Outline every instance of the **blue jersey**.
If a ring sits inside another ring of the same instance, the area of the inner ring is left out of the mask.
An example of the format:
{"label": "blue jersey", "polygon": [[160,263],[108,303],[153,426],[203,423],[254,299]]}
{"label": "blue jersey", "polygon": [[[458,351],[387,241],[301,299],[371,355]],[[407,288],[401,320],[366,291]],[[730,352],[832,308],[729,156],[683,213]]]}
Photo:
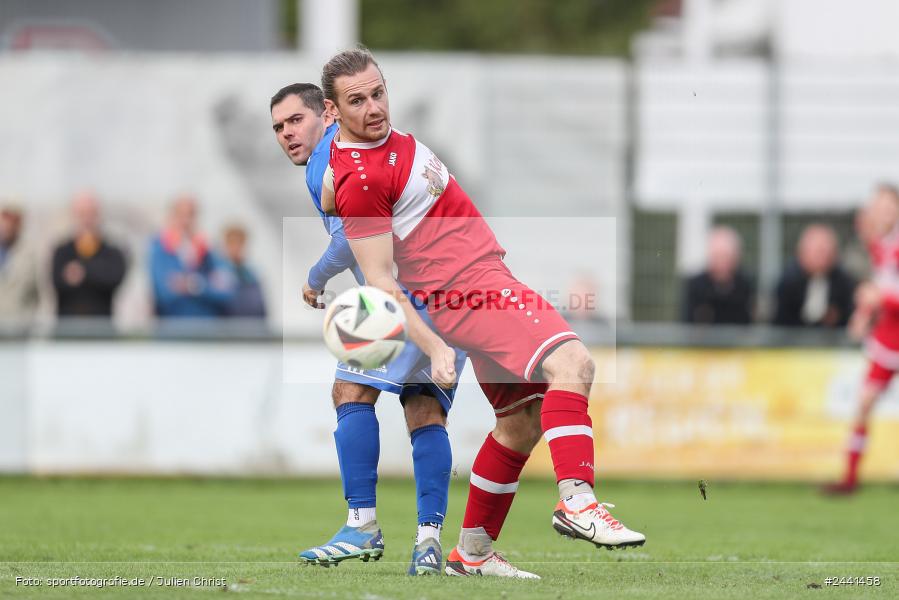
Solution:
{"label": "blue jersey", "polygon": [[350,268],[358,284],[363,284],[364,280],[361,270],[356,262],[345,236],[341,219],[337,216],[327,215],[321,208],[321,198],[323,177],[330,159],[330,145],[338,130],[338,124],[333,124],[326,129],[324,135],[309,157],[306,168],[306,180],[308,189],[314,204],[322,219],[325,229],[332,238],[325,252],[309,271],[307,282],[313,290],[323,290],[329,279]]}

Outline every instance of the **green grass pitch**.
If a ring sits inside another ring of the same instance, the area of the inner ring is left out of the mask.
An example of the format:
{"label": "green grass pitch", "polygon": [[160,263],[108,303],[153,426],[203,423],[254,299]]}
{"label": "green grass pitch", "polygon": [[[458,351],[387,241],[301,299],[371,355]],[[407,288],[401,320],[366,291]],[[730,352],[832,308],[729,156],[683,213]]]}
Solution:
{"label": "green grass pitch", "polygon": [[[411,578],[404,575],[415,529],[414,484],[408,480],[383,480],[379,485],[379,516],[388,549],[378,563],[347,562],[332,568],[300,566],[294,555],[304,547],[325,542],[346,516],[339,483],[331,480],[41,479],[0,477],[0,597],[112,597],[163,598],[242,597],[465,599],[584,598],[802,598],[899,597],[899,488],[870,485],[855,499],[821,499],[810,485],[709,483],[709,499],[702,501],[696,483],[600,482],[600,498],[618,504],[612,513],[649,537],[644,548],[616,551],[598,550],[587,544],[563,539],[549,525],[556,494],[552,481],[523,481],[498,547],[514,563],[542,575],[542,581],[515,581],[480,578]],[[47,578],[142,578],[151,582],[146,588],[48,588]],[[464,478],[453,481],[444,545],[448,549],[455,542],[468,488]],[[156,577],[226,579],[226,585],[177,587],[157,585]],[[880,577],[878,587],[825,586],[826,577]],[[44,581],[43,587],[16,585],[16,576]]]}

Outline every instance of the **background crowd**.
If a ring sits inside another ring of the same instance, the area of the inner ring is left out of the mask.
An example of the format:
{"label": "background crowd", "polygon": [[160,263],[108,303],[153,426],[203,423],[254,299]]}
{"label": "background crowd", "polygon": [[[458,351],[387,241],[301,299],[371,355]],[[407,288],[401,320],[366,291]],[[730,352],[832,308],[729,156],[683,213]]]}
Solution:
{"label": "background crowd", "polygon": [[[49,260],[42,260],[34,242],[22,236],[27,213],[20,205],[0,202],[0,321],[26,323],[34,317],[41,303],[42,290],[51,289],[57,317],[109,318],[113,316],[115,297],[133,264],[125,243],[110,238],[105,230],[100,200],[93,192],[83,191],[71,200],[69,234],[54,246]],[[240,224],[226,226],[218,239],[211,239],[198,228],[198,201],[189,194],[174,199],[165,223],[146,243],[146,271],[149,275],[150,304],[153,315],[163,318],[229,318],[265,319],[266,303],[261,282],[246,259],[248,231]]]}
{"label": "background crowd", "polygon": [[[802,229],[793,258],[783,265],[771,298],[760,298],[758,285],[744,266],[743,242],[735,228],[716,225],[708,234],[705,269],[684,279],[680,316],[684,323],[745,325],[764,322],[783,327],[844,328],[853,310],[853,296],[858,281],[866,273],[844,267],[842,249],[853,240],[841,239],[831,225],[813,222]],[[49,260],[40,260],[34,246],[21,235],[27,215],[21,205],[0,203],[0,320],[24,322],[32,318],[40,305],[42,290],[51,290],[57,317],[109,318],[114,314],[114,298],[132,265],[126,246],[110,239],[104,229],[101,204],[95,193],[83,191],[71,199],[69,235],[56,244]],[[156,317],[227,318],[266,319],[265,289],[247,259],[248,232],[241,224],[226,225],[218,238],[211,238],[198,228],[198,201],[188,194],[173,200],[164,224],[146,243],[146,270],[148,274],[149,310]],[[585,285],[594,297],[597,284],[586,277],[571,283],[571,295],[584,295]],[[587,314],[572,310],[571,318],[600,319],[600,310]],[[899,195],[895,187],[883,183],[874,193]]]}
{"label": "background crowd", "polygon": [[[846,326],[853,311],[855,290],[859,280],[867,274],[863,271],[852,274],[845,265],[841,250],[850,240],[841,240],[833,227],[822,223],[811,223],[802,229],[793,258],[783,265],[769,304],[768,316],[761,313],[756,283],[743,267],[743,245],[739,234],[731,227],[719,226],[712,229],[707,239],[706,266],[702,271],[687,278],[684,284],[682,304],[682,320],[687,323],[702,324],[730,324],[741,325],[769,321],[772,325],[785,327],[841,328]],[[889,184],[880,184],[873,193],[899,198],[899,189]]]}

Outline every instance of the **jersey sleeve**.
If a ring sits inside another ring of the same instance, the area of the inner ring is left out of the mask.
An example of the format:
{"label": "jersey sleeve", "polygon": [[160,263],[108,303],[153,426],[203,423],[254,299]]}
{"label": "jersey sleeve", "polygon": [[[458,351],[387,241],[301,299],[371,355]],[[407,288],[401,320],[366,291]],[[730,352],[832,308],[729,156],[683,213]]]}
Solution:
{"label": "jersey sleeve", "polygon": [[[346,269],[353,269],[354,276],[358,277],[355,269],[356,263],[354,256],[344,235],[343,229],[339,227],[332,228],[331,240],[325,252],[316,264],[309,271],[307,282],[312,289],[319,290],[324,289],[329,280]],[[339,224],[338,218],[333,220]]]}
{"label": "jersey sleeve", "polygon": [[364,173],[354,172],[343,174],[336,167],[335,172],[336,202],[337,211],[343,223],[346,238],[350,240],[365,238],[392,232],[392,222],[393,204],[389,182],[374,174],[370,176]]}

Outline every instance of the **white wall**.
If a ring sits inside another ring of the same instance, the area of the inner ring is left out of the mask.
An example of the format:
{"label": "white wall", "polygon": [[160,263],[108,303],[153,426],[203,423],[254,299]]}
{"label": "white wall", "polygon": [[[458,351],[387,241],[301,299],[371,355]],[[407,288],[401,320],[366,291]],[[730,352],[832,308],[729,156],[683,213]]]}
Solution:
{"label": "white wall", "polygon": [[[837,61],[899,59],[899,39],[894,28],[899,20],[899,4],[893,0],[782,0],[777,2],[772,2],[775,49],[780,56],[788,60]],[[745,4],[755,3],[759,0],[741,0]]]}
{"label": "white wall", "polygon": [[[336,421],[330,398],[334,361],[318,343],[286,345],[282,352],[311,374],[302,384],[284,382],[280,344],[242,344],[135,342],[65,342],[33,341],[22,344],[4,343],[0,351],[0,471],[42,473],[267,474],[334,475],[338,470],[332,434]],[[495,418],[468,368],[449,420],[449,431],[454,450],[454,463],[465,473]],[[410,475],[411,449],[397,397],[385,395],[377,407],[381,428],[381,474]]]}
{"label": "white wall", "polygon": [[25,346],[19,343],[4,341],[0,346],[0,472],[17,472],[25,470],[28,463],[28,436],[26,430],[29,393],[27,388],[28,378],[26,373],[27,353]]}
{"label": "white wall", "polygon": [[[33,340],[0,344],[0,473],[67,474],[242,475],[337,476],[338,468],[332,435],[336,422],[329,395],[334,363],[319,342],[279,343]],[[591,407],[601,471],[627,477],[724,475],[751,456],[754,469],[737,475],[812,477],[837,472],[864,363],[859,351],[843,349],[770,349],[716,350],[657,348],[624,349],[616,363],[600,350],[596,360],[617,373],[616,384],[598,384]],[[461,475],[467,473],[487,432],[494,426],[493,414],[467,367],[448,424],[455,470]],[[381,475],[411,475],[411,449],[397,398],[385,395],[377,407],[381,428]],[[899,411],[899,387],[893,387],[877,410],[877,423],[883,434],[875,436],[870,465],[883,477],[897,477],[895,457]],[[541,442],[529,463],[529,474],[551,475],[552,466],[547,446]],[[790,466],[769,473],[770,460]]]}
{"label": "white wall", "polygon": [[768,74],[766,65],[762,61],[743,60],[693,65],[683,62],[645,62],[636,67],[637,111],[635,191],[639,202],[647,207],[674,208],[690,205],[758,208],[766,194],[767,172],[767,148],[769,131]]}

